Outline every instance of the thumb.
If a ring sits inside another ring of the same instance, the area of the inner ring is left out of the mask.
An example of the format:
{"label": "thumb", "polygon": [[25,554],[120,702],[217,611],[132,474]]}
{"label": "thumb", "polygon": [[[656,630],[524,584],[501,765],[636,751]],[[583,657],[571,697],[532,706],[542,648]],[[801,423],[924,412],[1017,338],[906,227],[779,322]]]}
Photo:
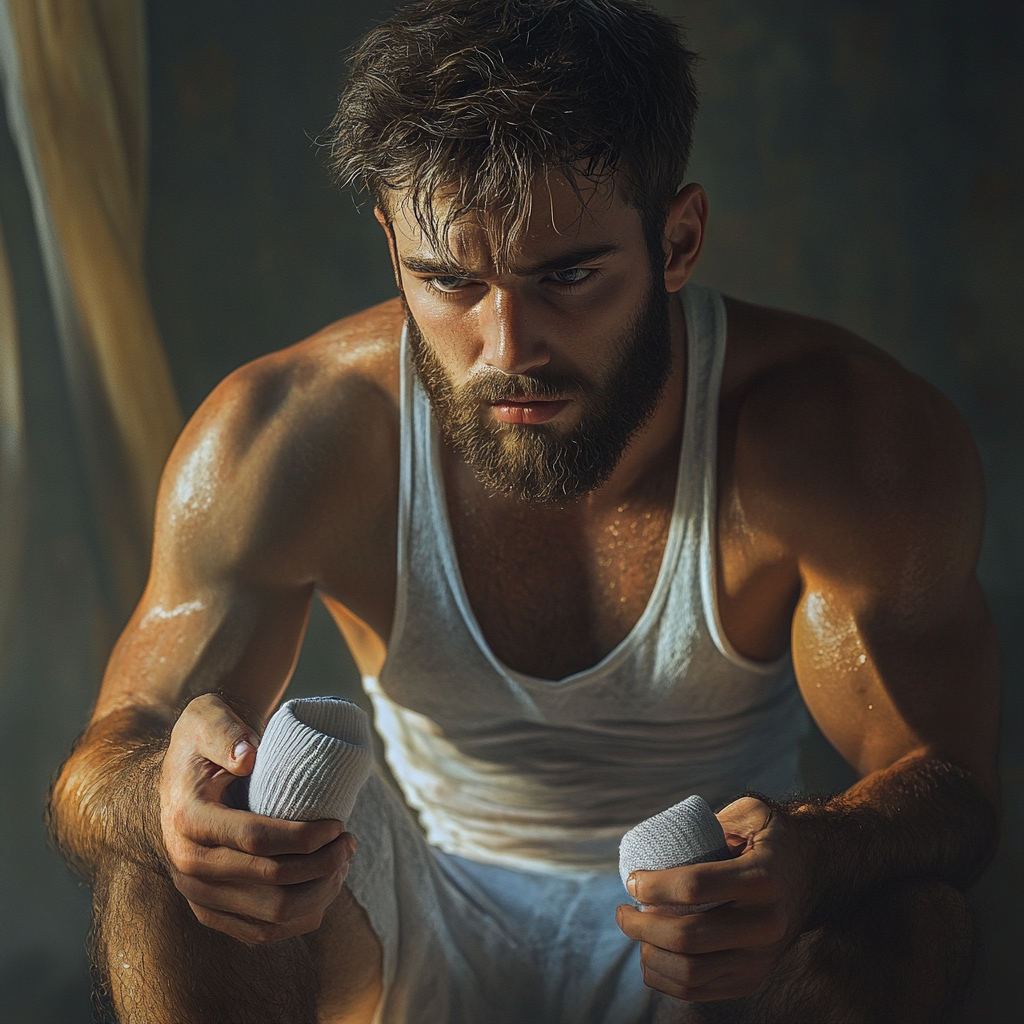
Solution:
{"label": "thumb", "polygon": [[191,739],[190,745],[194,753],[235,776],[246,776],[252,772],[259,743],[259,733],[236,713],[217,694],[205,694],[190,703],[177,724],[186,726],[187,734],[183,739]]}
{"label": "thumb", "polygon": [[769,807],[762,801],[752,796],[744,796],[733,802],[716,814],[726,835],[727,844],[734,855],[745,849],[755,834],[764,828],[770,815]]}

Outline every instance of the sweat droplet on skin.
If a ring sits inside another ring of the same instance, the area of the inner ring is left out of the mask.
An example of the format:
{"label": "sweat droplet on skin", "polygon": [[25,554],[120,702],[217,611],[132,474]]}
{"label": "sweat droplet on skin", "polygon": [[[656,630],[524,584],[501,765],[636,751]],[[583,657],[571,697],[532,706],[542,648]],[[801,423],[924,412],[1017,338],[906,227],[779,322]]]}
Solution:
{"label": "sweat droplet on skin", "polygon": [[204,609],[204,604],[200,601],[196,600],[180,604],[168,610],[159,605],[153,607],[143,619],[141,624],[145,625],[154,620],[168,620],[189,615]]}

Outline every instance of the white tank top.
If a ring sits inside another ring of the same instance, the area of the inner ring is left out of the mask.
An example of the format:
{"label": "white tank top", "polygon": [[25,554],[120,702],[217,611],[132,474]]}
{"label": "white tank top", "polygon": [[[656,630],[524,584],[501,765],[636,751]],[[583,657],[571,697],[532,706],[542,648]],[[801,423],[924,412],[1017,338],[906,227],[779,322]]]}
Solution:
{"label": "white tank top", "polygon": [[627,637],[595,666],[557,681],[535,678],[508,668],[492,653],[470,606],[454,550],[443,489],[438,428],[411,366],[406,338],[402,340],[400,492],[396,610],[386,661],[378,678],[364,678],[389,763],[410,805],[418,812],[429,841],[446,852],[508,867],[554,871],[615,870],[619,839],[633,824],[696,792],[717,807],[749,788],[778,797],[799,790],[798,745],[808,723],[788,654],[770,664],[752,661],[735,652],[721,631],[714,590],[717,407],[726,342],[726,313],[719,293],[690,285],[683,292],[688,348],[687,397],[674,508],[660,571],[647,607]]}

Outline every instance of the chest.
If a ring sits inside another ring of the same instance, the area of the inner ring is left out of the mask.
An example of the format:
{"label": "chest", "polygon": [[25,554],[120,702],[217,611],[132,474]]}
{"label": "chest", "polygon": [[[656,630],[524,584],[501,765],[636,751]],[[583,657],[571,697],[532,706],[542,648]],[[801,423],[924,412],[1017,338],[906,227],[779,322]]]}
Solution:
{"label": "chest", "polygon": [[[539,678],[559,679],[594,666],[626,638],[646,609],[656,586],[671,529],[675,474],[667,475],[646,494],[598,517],[516,510],[481,497],[461,495],[448,500],[454,550],[470,605],[492,652],[508,667]],[[742,654],[760,662],[775,659],[785,650],[799,582],[790,563],[752,540],[734,514],[728,486],[720,496],[714,532],[714,558],[707,571],[714,573],[717,611],[726,639]]]}
{"label": "chest", "polygon": [[621,642],[642,615],[655,588],[671,526],[675,476],[646,495],[596,516],[580,515],[577,510],[545,511],[514,509],[481,495],[448,499],[454,547],[469,602],[492,652],[508,667],[541,678],[558,679],[593,666]]}

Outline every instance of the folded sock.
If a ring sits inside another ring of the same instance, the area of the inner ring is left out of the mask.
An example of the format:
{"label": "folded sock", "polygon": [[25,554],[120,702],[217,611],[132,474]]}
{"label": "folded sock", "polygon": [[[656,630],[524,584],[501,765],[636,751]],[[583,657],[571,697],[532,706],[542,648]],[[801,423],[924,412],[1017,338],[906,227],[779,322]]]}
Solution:
{"label": "folded sock", "polygon": [[373,756],[368,717],[358,705],[338,697],[295,698],[282,705],[269,721],[258,749],[254,769],[249,779],[248,798],[250,810],[271,817],[301,821],[324,819],[348,820],[359,791],[371,771]]}
{"label": "folded sock", "polygon": [[[624,886],[631,872],[639,870],[664,870],[703,862],[730,859],[732,855],[727,844],[722,826],[704,799],[694,795],[636,825],[621,840],[619,852],[619,870]],[[641,910],[653,909],[680,914],[696,913],[719,906],[719,902],[698,905],[676,904],[647,905],[637,902]]]}

